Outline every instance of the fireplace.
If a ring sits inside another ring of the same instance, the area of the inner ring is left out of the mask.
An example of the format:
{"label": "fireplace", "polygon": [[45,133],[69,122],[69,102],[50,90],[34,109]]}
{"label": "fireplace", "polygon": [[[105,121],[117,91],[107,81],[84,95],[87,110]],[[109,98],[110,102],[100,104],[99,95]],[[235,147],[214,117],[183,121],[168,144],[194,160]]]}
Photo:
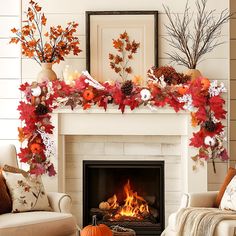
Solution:
{"label": "fireplace", "polygon": [[91,223],[92,215],[97,215],[98,222],[101,223],[107,224],[108,226],[117,225],[134,229],[136,232],[137,236],[152,235],[160,235],[164,227],[164,161],[83,161],[83,226],[87,225]]}

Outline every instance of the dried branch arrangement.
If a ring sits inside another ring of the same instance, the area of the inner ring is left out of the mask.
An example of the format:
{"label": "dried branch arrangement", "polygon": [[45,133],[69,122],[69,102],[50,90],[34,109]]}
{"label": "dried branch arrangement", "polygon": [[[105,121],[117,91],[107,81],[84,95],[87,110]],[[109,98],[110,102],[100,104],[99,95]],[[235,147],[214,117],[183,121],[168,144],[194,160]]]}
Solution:
{"label": "dried branch arrangement", "polygon": [[166,54],[170,57],[171,61],[184,66],[190,69],[195,69],[197,65],[200,61],[204,55],[210,52],[215,48],[220,45],[224,43],[220,39],[222,27],[229,19],[233,15],[228,13],[228,9],[223,10],[218,17],[215,14],[217,10],[212,10],[208,11],[206,7],[207,5],[207,0],[196,0],[196,16],[194,17],[195,13],[190,13],[190,8],[187,1],[184,12],[182,17],[178,14],[172,14],[169,8],[165,6],[163,6],[169,20],[169,24],[165,26],[169,37],[165,39],[169,42],[169,44],[176,50]]}
{"label": "dried branch arrangement", "polygon": [[113,46],[118,52],[119,53],[115,55],[111,53],[109,53],[110,66],[112,70],[114,70],[121,78],[123,82],[126,80],[128,75],[132,73],[132,68],[129,64],[130,60],[134,60],[134,54],[136,54],[139,47],[140,47],[140,43],[137,43],[135,40],[131,41],[130,40],[128,33],[125,31],[124,33],[120,34],[118,39],[113,39]]}
{"label": "dried branch arrangement", "polygon": [[21,29],[14,28],[11,30],[15,35],[15,37],[12,37],[10,43],[21,43],[22,53],[26,57],[34,59],[38,64],[45,63],[58,63],[63,60],[64,60],[65,56],[71,54],[78,55],[81,51],[79,47],[79,39],[75,35],[78,25],[77,23],[73,22],[69,22],[64,30],[60,25],[56,26],[51,26],[48,32],[44,29],[46,27],[47,19],[42,11],[42,7],[37,3],[32,0],[28,3],[30,4],[26,13],[26,19],[21,23],[23,24]]}

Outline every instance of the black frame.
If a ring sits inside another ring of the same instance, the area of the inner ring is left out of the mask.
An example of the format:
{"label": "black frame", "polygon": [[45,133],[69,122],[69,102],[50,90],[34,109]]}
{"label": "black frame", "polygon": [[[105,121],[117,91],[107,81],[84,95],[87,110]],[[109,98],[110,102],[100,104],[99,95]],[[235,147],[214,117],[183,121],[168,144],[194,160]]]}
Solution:
{"label": "black frame", "polygon": [[[122,168],[140,168],[138,167],[147,168],[154,168],[159,169],[160,173],[160,191],[164,193],[160,196],[160,201],[163,203],[159,210],[162,212],[160,219],[160,230],[157,235],[160,235],[163,230],[164,230],[165,224],[165,184],[164,161],[111,161],[101,161],[91,160],[85,161],[84,159],[83,164],[83,200],[82,198],[83,203],[83,227],[85,227],[88,223],[89,225],[89,213],[86,208],[88,207],[84,207],[84,206],[88,206],[88,199],[86,198],[86,194],[88,191],[88,186],[86,185],[86,181],[88,178],[88,168],[103,168],[105,167],[109,168],[113,167]],[[156,229],[152,231],[155,232],[156,234]]]}
{"label": "black frame", "polygon": [[90,16],[93,15],[153,15],[154,17],[154,61],[154,65],[152,66],[158,66],[158,11],[87,11],[85,12],[86,18],[86,68],[90,73],[90,67],[91,69],[90,62]]}

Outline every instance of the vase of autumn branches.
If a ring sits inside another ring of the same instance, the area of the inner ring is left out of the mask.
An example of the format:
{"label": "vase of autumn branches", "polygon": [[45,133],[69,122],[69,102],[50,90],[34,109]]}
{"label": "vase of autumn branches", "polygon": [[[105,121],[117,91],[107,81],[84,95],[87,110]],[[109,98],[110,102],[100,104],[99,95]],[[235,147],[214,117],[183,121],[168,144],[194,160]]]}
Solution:
{"label": "vase of autumn branches", "polygon": [[38,82],[49,81],[57,79],[57,75],[52,69],[52,65],[56,63],[60,63],[60,61],[64,61],[66,55],[72,53],[77,56],[81,51],[79,47],[79,42],[78,37],[74,36],[78,26],[78,24],[74,22],[69,22],[65,28],[59,25],[57,26],[51,26],[47,32],[45,29],[47,19],[38,3],[31,0],[29,3],[29,6],[26,13],[26,20],[22,21],[22,26],[21,30],[14,28],[11,30],[16,36],[11,39],[10,43],[21,43],[22,53],[23,56],[33,59],[41,66],[42,70],[38,75],[37,80]]}
{"label": "vase of autumn branches", "polygon": [[173,62],[188,68],[185,74],[190,76],[194,79],[201,76],[201,72],[197,69],[197,65],[203,60],[207,58],[204,56],[214,50],[215,48],[223,43],[220,39],[222,26],[228,21],[232,14],[229,14],[227,8],[218,14],[213,10],[207,11],[207,0],[196,0],[195,4],[196,14],[190,13],[190,8],[187,2],[183,15],[172,13],[168,7],[164,6],[165,12],[169,20],[169,24],[165,25],[167,31],[168,37],[165,38],[169,44],[174,50],[167,54],[172,62]]}
{"label": "vase of autumn branches", "polygon": [[41,63],[41,68],[42,70],[38,73],[37,77],[37,81],[40,82],[48,81],[52,81],[57,79],[57,75],[56,74],[52,68],[53,63]]}

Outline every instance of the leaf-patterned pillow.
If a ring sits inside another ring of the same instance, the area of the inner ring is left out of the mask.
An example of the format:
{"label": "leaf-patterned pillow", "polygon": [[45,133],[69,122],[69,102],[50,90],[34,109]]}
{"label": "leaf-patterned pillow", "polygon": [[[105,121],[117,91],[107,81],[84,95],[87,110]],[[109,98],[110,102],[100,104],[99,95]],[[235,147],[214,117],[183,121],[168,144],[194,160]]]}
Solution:
{"label": "leaf-patterned pillow", "polygon": [[30,175],[26,177],[21,174],[17,173],[12,173],[4,171],[2,171],[3,175],[5,179],[11,195],[12,201],[12,212],[21,212],[30,211],[43,210],[47,211],[51,210],[47,196],[42,182],[40,177],[32,176],[30,176]]}
{"label": "leaf-patterned pillow", "polygon": [[226,188],[226,189],[222,198],[220,205],[220,209],[231,210],[232,210],[236,211],[236,176],[234,176]]}

